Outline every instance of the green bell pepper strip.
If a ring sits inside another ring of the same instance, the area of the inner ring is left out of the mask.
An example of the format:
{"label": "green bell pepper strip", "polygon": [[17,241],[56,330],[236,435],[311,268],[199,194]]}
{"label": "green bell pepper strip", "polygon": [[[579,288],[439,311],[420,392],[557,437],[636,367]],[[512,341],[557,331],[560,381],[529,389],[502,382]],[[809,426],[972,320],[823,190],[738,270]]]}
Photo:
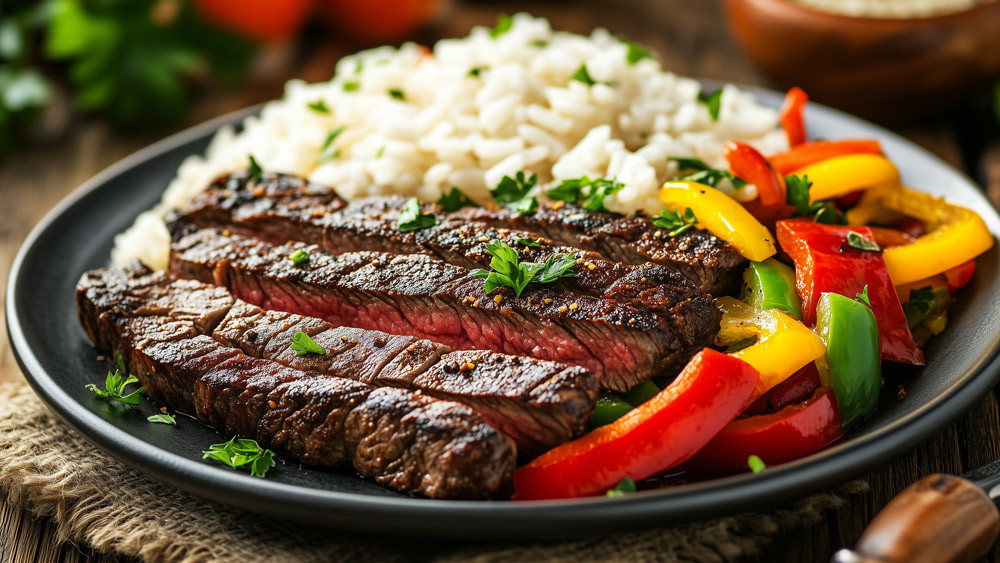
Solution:
{"label": "green bell pepper strip", "polygon": [[796,290],[794,269],[772,258],[759,262],[752,262],[743,274],[744,284],[740,299],[750,305],[762,310],[777,309],[781,310],[798,320],[802,319],[801,301]]}
{"label": "green bell pepper strip", "polygon": [[623,399],[634,407],[641,405],[659,393],[660,389],[653,381],[646,381],[636,385],[628,391],[621,395]]}
{"label": "green bell pepper strip", "polygon": [[627,413],[633,408],[633,405],[623,399],[617,393],[607,392],[602,392],[599,397],[596,403],[593,415],[586,425],[588,431],[611,423]]}
{"label": "green bell pepper strip", "polygon": [[822,385],[833,387],[844,428],[873,412],[877,405],[881,382],[881,364],[878,327],[873,311],[863,303],[835,293],[823,293],[818,301],[816,330],[827,346],[826,354],[816,361]]}

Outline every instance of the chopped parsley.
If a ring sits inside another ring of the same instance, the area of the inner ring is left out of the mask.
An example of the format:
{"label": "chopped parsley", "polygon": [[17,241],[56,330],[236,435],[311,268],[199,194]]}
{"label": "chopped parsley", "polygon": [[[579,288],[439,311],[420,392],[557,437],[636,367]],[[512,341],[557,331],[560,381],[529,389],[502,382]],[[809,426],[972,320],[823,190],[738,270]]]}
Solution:
{"label": "chopped parsley", "polygon": [[530,42],[529,41],[529,46],[535,47],[538,48],[543,48],[549,45],[548,41],[541,39],[537,39]]}
{"label": "chopped parsley", "polygon": [[810,217],[818,223],[835,224],[844,224],[843,216],[833,203],[827,201],[810,203],[810,197],[809,193],[812,185],[807,176],[790,175],[785,177],[786,191],[786,204],[796,207],[791,216],[798,217]]}
{"label": "chopped parsley", "polygon": [[318,113],[329,114],[331,111],[324,100],[319,99],[314,101],[307,104],[308,108]]}
{"label": "chopped parsley", "polygon": [[388,95],[395,99],[399,101],[405,101],[406,97],[404,91],[398,88],[392,88],[387,91]]}
{"label": "chopped parsley", "polygon": [[869,287],[866,283],[861,293],[856,294],[856,300],[866,305],[869,309],[872,307],[871,302],[869,296]]}
{"label": "chopped parsley", "polygon": [[634,65],[640,61],[647,58],[651,58],[651,53],[649,49],[640,44],[627,39],[623,37],[618,38],[627,46],[626,59],[629,65]]}
{"label": "chopped parsley", "polygon": [[766,469],[766,465],[760,457],[756,455],[750,455],[747,460],[748,467],[752,472],[756,474],[761,472]]}
{"label": "chopped parsley", "polygon": [[513,177],[504,176],[496,188],[490,190],[494,200],[499,205],[510,208],[522,213],[528,214],[533,212],[537,209],[538,203],[536,197],[529,195],[537,182],[537,175],[526,176],[522,170]]}
{"label": "chopped parsley", "polygon": [[718,119],[721,108],[722,89],[718,89],[710,94],[705,94],[703,91],[699,93],[697,98],[699,102],[705,105],[713,121],[717,121]]}
{"label": "chopped parsley", "polygon": [[481,73],[489,69],[491,67],[483,65],[484,66],[477,66],[473,67],[468,71],[467,75],[473,77],[479,77]]}
{"label": "chopped parsley", "polygon": [[342,87],[343,91],[348,92],[353,92],[359,90],[360,86],[360,83],[356,81],[343,82]]}
{"label": "chopped parsley", "polygon": [[507,14],[499,14],[496,25],[489,31],[491,38],[496,39],[509,32],[513,25],[513,18]]}
{"label": "chopped parsley", "polygon": [[847,234],[847,245],[860,251],[878,252],[882,252],[882,250],[875,241],[872,240],[861,234],[854,231],[849,231]]}
{"label": "chopped parsley", "polygon": [[936,301],[936,297],[935,292],[932,286],[925,286],[918,289],[911,289],[909,295],[909,300],[902,304],[903,310],[908,322],[908,326],[913,329],[920,325],[928,316]]}
{"label": "chopped parsley", "polygon": [[309,252],[304,249],[300,248],[288,256],[288,259],[295,265],[301,265],[310,261],[310,256]]}
{"label": "chopped parsley", "polygon": [[298,331],[293,336],[291,340],[290,347],[299,357],[311,353],[322,355],[327,354],[327,349],[317,344],[309,335],[302,331]]}
{"label": "chopped parsley", "polygon": [[148,417],[146,421],[153,423],[161,423],[170,425],[177,426],[176,420],[171,416],[167,414],[157,414]]}
{"label": "chopped parsley", "polygon": [[116,352],[117,368],[113,371],[108,371],[106,376],[105,389],[99,389],[95,384],[89,384],[85,387],[92,391],[98,397],[110,401],[114,401],[131,405],[136,405],[141,403],[141,394],[145,388],[141,387],[127,394],[125,388],[130,385],[138,383],[138,379],[134,375],[130,374],[126,377],[127,370],[120,352]]}
{"label": "chopped parsley", "polygon": [[616,497],[623,496],[629,493],[633,493],[637,490],[636,483],[633,479],[626,477],[620,480],[612,489],[610,489],[605,493],[609,497]]}
{"label": "chopped parsley", "polygon": [[334,142],[341,133],[345,130],[345,126],[340,126],[328,134],[321,148],[320,153],[317,159],[318,163],[323,163],[337,158],[340,154],[339,148],[335,147]]}
{"label": "chopped parsley", "polygon": [[249,182],[261,182],[263,174],[263,170],[256,160],[253,155],[248,155],[249,161],[248,173],[247,180]]}
{"label": "chopped parsley", "polygon": [[603,212],[611,212],[604,205],[604,199],[626,187],[615,179],[599,178],[594,179],[584,176],[579,178],[565,180],[559,185],[549,191],[548,196],[555,200],[578,204],[588,211]]}
{"label": "chopped parsley", "polygon": [[518,238],[517,243],[522,245],[526,247],[540,247],[540,244],[536,241],[531,239],[525,238]]}
{"label": "chopped parsley", "polygon": [[557,257],[552,255],[543,263],[521,262],[517,251],[501,241],[493,240],[486,244],[486,249],[492,257],[490,264],[493,271],[478,269],[472,271],[469,275],[486,279],[484,290],[487,294],[499,287],[511,287],[518,298],[529,283],[551,283],[562,277],[572,277],[575,264],[575,255],[568,254]]}
{"label": "chopped parsley", "polygon": [[729,172],[725,170],[713,168],[700,159],[685,157],[671,157],[666,160],[677,163],[678,167],[683,174],[674,179],[680,181],[684,181],[697,182],[711,186],[716,187],[724,180],[728,180],[737,190],[746,185],[745,181],[733,175]]}
{"label": "chopped parsley", "polygon": [[576,81],[581,82],[589,86],[592,86],[598,83],[590,75],[585,63],[580,65],[580,66],[571,78],[571,79]]}
{"label": "chopped parsley", "polygon": [[440,206],[445,212],[453,212],[465,207],[479,207],[477,203],[468,197],[458,188],[453,186],[449,192],[444,194],[437,200],[436,204]]}
{"label": "chopped parsley", "polygon": [[693,228],[699,222],[692,209],[688,207],[681,213],[675,210],[665,209],[661,211],[660,215],[651,219],[651,222],[656,226],[668,230],[668,236],[675,237]]}
{"label": "chopped parsley", "polygon": [[417,198],[411,198],[404,206],[400,213],[397,227],[400,232],[409,232],[423,229],[436,225],[436,219],[433,214],[424,214],[421,209],[420,204]]}
{"label": "chopped parsley", "polygon": [[263,448],[253,439],[241,439],[233,437],[229,442],[211,445],[208,450],[203,452],[203,459],[210,459],[234,468],[249,466],[251,475],[255,477],[263,478],[270,469],[275,466],[274,452]]}
{"label": "chopped parsley", "polygon": [[384,145],[380,147],[376,153],[375,158],[381,158],[384,156],[386,147]]}

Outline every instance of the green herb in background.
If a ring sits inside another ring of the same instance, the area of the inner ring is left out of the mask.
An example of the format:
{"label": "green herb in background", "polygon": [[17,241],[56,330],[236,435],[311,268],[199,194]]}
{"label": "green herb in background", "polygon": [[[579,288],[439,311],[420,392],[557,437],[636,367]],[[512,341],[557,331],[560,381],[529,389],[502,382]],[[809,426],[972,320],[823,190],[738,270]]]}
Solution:
{"label": "green herb in background", "polygon": [[635,65],[641,60],[652,57],[650,50],[644,46],[620,36],[619,39],[627,46],[626,59],[629,65]]}
{"label": "green herb in background", "polygon": [[[98,397],[110,401],[114,401],[131,405],[136,405],[141,403],[141,394],[145,388],[140,387],[130,393],[126,393],[125,387],[139,382],[134,375],[129,374],[126,378],[123,374],[127,372],[122,366],[117,369],[107,373],[105,384],[105,389],[99,389],[95,384],[89,384],[85,387],[93,392]],[[123,365],[123,361],[118,363]]]}
{"label": "green herb in background", "polygon": [[537,175],[526,176],[524,172],[520,171],[514,177],[504,176],[498,185],[490,191],[496,203],[502,206],[510,208],[525,214],[532,213],[537,209],[538,203],[536,197],[529,195],[537,183]]}
{"label": "green herb in background", "polygon": [[491,38],[496,39],[508,32],[512,28],[513,20],[511,16],[506,14],[500,14],[496,24],[490,31]]}
{"label": "green herb in background", "polygon": [[174,10],[157,9],[162,3],[155,0],[108,0],[84,3],[73,0],[51,0],[49,24],[44,44],[45,54],[50,59],[69,62],[68,77],[77,106],[81,109],[102,114],[119,126],[175,123],[183,114],[188,102],[189,78],[196,75],[212,76],[231,82],[241,75],[253,47],[248,41],[204,24],[199,18],[190,2],[174,2]]}
{"label": "green herb in background", "polygon": [[304,249],[300,248],[288,256],[289,260],[295,265],[301,265],[310,261],[310,256],[309,252]]}
{"label": "green herb in background", "polygon": [[498,287],[509,287],[514,290],[515,296],[519,297],[529,283],[551,283],[562,277],[572,277],[575,264],[575,255],[567,254],[559,257],[551,256],[542,264],[521,261],[517,251],[501,241],[493,240],[486,244],[487,250],[492,257],[490,265],[493,271],[478,269],[472,271],[469,275],[486,279],[484,290],[488,294]]}
{"label": "green herb in background", "polygon": [[397,227],[400,232],[407,232],[419,230],[431,227],[436,224],[436,217],[432,214],[424,214],[421,209],[420,204],[417,198],[410,198],[400,212],[399,219]]}
{"label": "green herb in background", "polygon": [[872,240],[861,234],[854,231],[849,231],[847,234],[847,244],[851,247],[863,251],[878,252],[882,252],[882,250],[875,241]]}
{"label": "green herb in background", "polygon": [[203,459],[210,459],[234,468],[249,466],[251,475],[255,477],[263,478],[270,469],[275,466],[274,452],[263,448],[253,439],[239,439],[235,437],[226,443],[211,445],[208,450],[203,452]]}
{"label": "green herb in background", "polygon": [[609,497],[616,497],[623,496],[626,494],[635,492],[637,490],[636,483],[633,479],[626,477],[620,480],[613,488],[608,490],[605,494]]}
{"label": "green herb in background", "polygon": [[329,114],[331,110],[326,104],[325,100],[319,99],[314,101],[307,104],[308,108],[318,113]]}
{"label": "green herb in background", "polygon": [[146,421],[153,423],[161,423],[170,425],[177,426],[176,420],[171,416],[167,414],[157,414],[148,417]]}
{"label": "green herb in background", "polygon": [[445,212],[453,212],[466,207],[480,207],[477,203],[468,197],[458,188],[453,186],[449,192],[442,195],[436,202]]}
{"label": "green herb in background", "polygon": [[795,207],[792,216],[797,217],[812,217],[815,222],[830,224],[846,224],[841,213],[831,201],[811,202],[809,193],[812,185],[807,176],[790,175],[785,177],[786,189],[786,203]]}
{"label": "green herb in background", "polygon": [[675,237],[693,228],[699,222],[692,209],[688,207],[681,213],[675,210],[671,210],[665,209],[661,211],[660,215],[651,219],[651,222],[656,226],[668,230],[668,236]]}
{"label": "green herb in background", "polygon": [[721,108],[722,89],[721,88],[709,94],[705,94],[704,92],[699,92],[697,100],[706,106],[713,121],[717,121],[718,119]]}
{"label": "green herb in background", "polygon": [[481,73],[489,69],[489,66],[476,66],[471,68],[468,72],[468,76],[475,77],[479,77]]}
{"label": "green herb in background", "polygon": [[579,178],[565,180],[559,185],[549,191],[548,196],[555,200],[578,204],[588,211],[601,212],[611,212],[604,206],[604,199],[626,187],[615,179],[599,178],[594,179],[584,176]]}
{"label": "green herb in background", "polygon": [[344,92],[350,92],[357,91],[360,87],[360,83],[353,81],[343,82],[342,88]]}
{"label": "green herb in background", "polygon": [[738,190],[747,184],[741,179],[734,176],[729,172],[725,170],[712,168],[703,161],[697,158],[681,157],[670,157],[666,160],[677,163],[679,169],[683,174],[673,179],[679,181],[686,181],[697,182],[714,187],[718,187],[719,183],[726,179]]}
{"label": "green herb in background", "polygon": [[290,347],[299,356],[304,356],[310,353],[321,355],[327,354],[327,349],[319,345],[303,331],[298,331],[293,336],[291,340]]}
{"label": "green herb in background", "polygon": [[590,75],[588,70],[585,64],[581,64],[574,74],[570,79],[581,82],[589,86],[592,86],[598,83]]}
{"label": "green herb in background", "polygon": [[256,160],[253,155],[248,155],[249,162],[247,180],[249,182],[261,182],[263,175],[263,169]]}
{"label": "green herb in background", "polygon": [[25,134],[52,96],[52,85],[44,76],[38,64],[35,46],[32,36],[44,29],[48,20],[48,4],[21,0],[4,0],[0,5],[0,159],[17,148]]}
{"label": "green herb in background", "polygon": [[391,97],[399,101],[405,101],[406,97],[404,92],[400,89],[396,88],[390,88],[387,92]]}
{"label": "green herb in background", "polygon": [[340,155],[340,151],[334,144],[334,142],[341,133],[345,130],[345,126],[340,126],[327,135],[322,146],[316,161],[320,164],[334,159]]}

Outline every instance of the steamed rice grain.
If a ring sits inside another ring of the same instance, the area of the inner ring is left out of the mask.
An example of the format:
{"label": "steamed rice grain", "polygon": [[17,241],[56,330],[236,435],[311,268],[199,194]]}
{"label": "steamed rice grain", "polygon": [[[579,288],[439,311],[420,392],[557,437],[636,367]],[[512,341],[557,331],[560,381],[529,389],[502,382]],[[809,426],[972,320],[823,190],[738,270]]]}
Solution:
{"label": "steamed rice grain", "polygon": [[[552,30],[547,20],[519,13],[508,32],[494,39],[487,28],[474,28],[467,38],[440,40],[431,51],[413,43],[397,48],[381,47],[341,59],[331,82],[308,84],[294,79],[287,84],[284,98],[266,104],[259,115],[245,119],[238,133],[231,128],[219,130],[204,156],[191,156],[181,165],[160,202],[117,238],[112,258],[117,264],[136,257],[157,268],[166,267],[169,240],[162,216],[182,206],[220,175],[247,167],[250,154],[268,171],[296,174],[333,187],[345,198],[400,194],[434,202],[454,185],[481,204],[491,201],[489,189],[520,171],[538,174],[540,193],[564,180],[582,176],[615,178],[626,186],[605,200],[607,207],[617,212],[659,211],[658,188],[678,170],[666,157],[695,157],[722,168],[721,143],[731,139],[746,141],[768,155],[787,148],[784,135],[777,127],[776,112],[757,103],[751,95],[731,86],[724,87],[718,119],[714,121],[703,103],[698,102],[699,82],[666,72],[652,57],[628,64],[628,45],[601,28],[588,37]],[[337,156],[322,163],[318,159],[330,134],[343,127],[332,143]],[[596,85],[571,79],[583,64]],[[318,112],[308,106],[321,100],[330,112]]]}

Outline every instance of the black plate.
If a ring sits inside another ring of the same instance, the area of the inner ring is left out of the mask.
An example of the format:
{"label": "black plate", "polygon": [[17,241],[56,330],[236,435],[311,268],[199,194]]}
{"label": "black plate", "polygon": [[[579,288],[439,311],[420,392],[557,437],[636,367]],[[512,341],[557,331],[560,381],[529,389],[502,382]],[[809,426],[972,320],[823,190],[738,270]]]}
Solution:
{"label": "black plate", "polygon": [[[762,507],[832,486],[884,463],[946,427],[994,386],[999,376],[1000,279],[996,247],[980,259],[976,276],[951,315],[951,327],[927,349],[928,365],[904,378],[908,396],[897,402],[893,380],[877,413],[834,447],[798,461],[774,467],[758,475],[748,474],[615,498],[595,498],[524,503],[500,502],[438,501],[403,496],[351,475],[281,465],[264,480],[201,461],[202,449],[225,438],[193,420],[183,419],[177,428],[144,422],[155,410],[150,401],[125,416],[111,410],[83,385],[102,382],[107,363],[99,362],[77,321],[73,287],[83,271],[106,265],[114,235],[127,227],[138,213],[154,205],[184,157],[204,151],[212,134],[223,124],[236,123],[253,109],[210,122],[170,137],[118,163],[92,179],[50,213],[28,237],[13,266],[6,303],[9,335],[19,362],[35,391],[61,418],[109,454],[156,479],[211,499],[276,517],[332,527],[437,537],[544,538],[578,536],[680,522]],[[878,137],[891,158],[899,164],[908,183],[979,211],[994,234],[1000,232],[1000,218],[971,181],[927,152],[889,132],[833,110],[811,104],[808,114],[809,133],[824,138]],[[773,92],[757,92],[766,104],[777,105],[781,99]]]}

